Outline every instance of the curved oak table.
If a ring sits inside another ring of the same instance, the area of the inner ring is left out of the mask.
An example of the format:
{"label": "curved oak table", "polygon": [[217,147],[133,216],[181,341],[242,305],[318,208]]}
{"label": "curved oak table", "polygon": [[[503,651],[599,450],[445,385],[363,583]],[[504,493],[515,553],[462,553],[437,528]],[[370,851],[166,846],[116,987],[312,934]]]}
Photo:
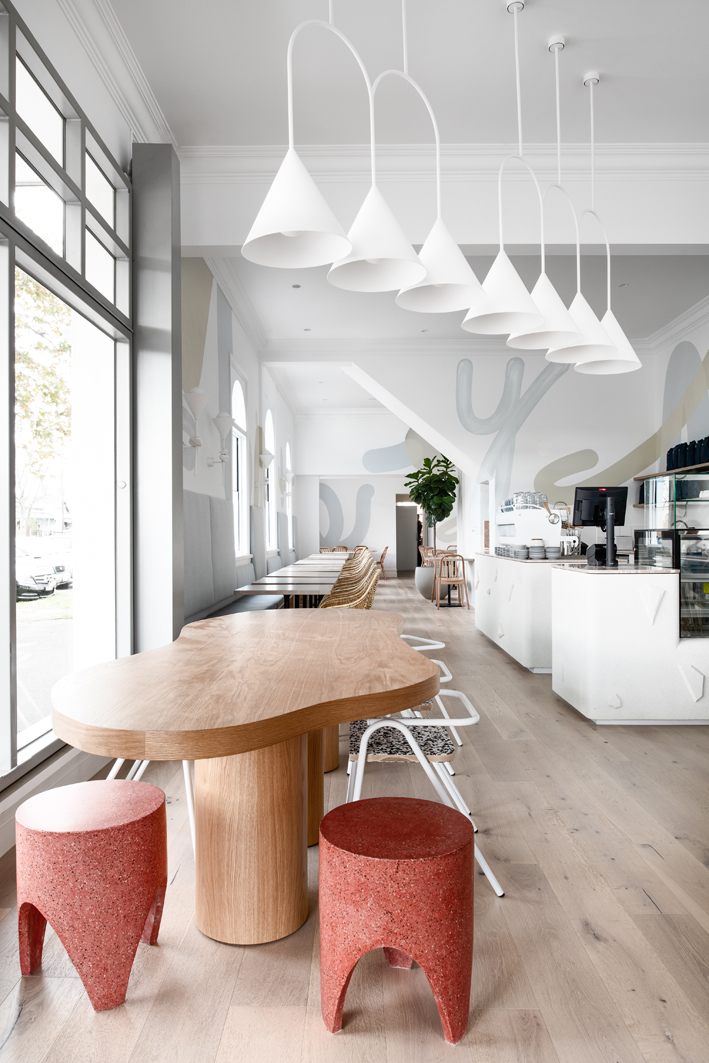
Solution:
{"label": "curved oak table", "polygon": [[311,789],[322,788],[322,728],[359,718],[378,716],[416,706],[439,692],[438,667],[398,637],[403,618],[393,613],[342,609],[244,613],[206,620],[186,626],[176,641],[164,647],[98,665],[59,680],[52,692],[54,732],[64,741],[87,752],[128,759],[195,760],[196,870],[196,921],[200,930],[216,940],[236,944],[264,943],[293,933],[307,918],[306,872],[308,761],[311,765]]}

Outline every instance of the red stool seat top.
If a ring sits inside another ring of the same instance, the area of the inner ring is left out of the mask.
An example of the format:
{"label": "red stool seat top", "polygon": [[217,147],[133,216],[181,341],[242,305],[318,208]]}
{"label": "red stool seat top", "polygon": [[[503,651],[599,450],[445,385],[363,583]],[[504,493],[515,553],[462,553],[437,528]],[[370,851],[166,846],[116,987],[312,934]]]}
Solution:
{"label": "red stool seat top", "polygon": [[116,828],[141,819],[155,812],[165,801],[164,791],[148,783],[123,780],[103,780],[73,784],[46,791],[31,797],[17,809],[16,821],[28,830],[52,833],[79,833]]}
{"label": "red stool seat top", "polygon": [[335,807],[320,823],[321,836],[330,844],[340,850],[364,857],[387,860],[408,860],[429,859],[454,853],[470,842],[473,837],[473,824],[458,811],[442,804],[413,798],[384,797],[357,801]]}

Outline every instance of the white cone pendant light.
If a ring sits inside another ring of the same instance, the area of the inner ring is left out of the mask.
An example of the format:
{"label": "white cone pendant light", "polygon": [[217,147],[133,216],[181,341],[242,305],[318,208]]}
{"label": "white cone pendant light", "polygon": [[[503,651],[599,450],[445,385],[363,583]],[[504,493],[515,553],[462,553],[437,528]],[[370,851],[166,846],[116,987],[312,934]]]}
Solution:
{"label": "white cone pendant light", "polygon": [[426,274],[424,267],[376,185],[373,184],[347,235],[353,249],[333,265],[328,274],[328,281],[338,288],[362,292],[376,292],[396,290],[413,285],[423,280]]}
{"label": "white cone pendant light", "polygon": [[311,267],[328,264],[348,253],[351,244],[296,151],[290,147],[271,186],[242,248],[242,257],[259,264],[273,267],[292,268]]}
{"label": "white cone pendant light", "polygon": [[408,310],[429,313],[459,311],[483,302],[485,297],[479,282],[465,257],[444,223],[439,216],[418,255],[426,271],[426,278],[418,284],[401,290],[395,300],[400,307]]}
{"label": "white cone pendant light", "polygon": [[550,349],[546,356],[547,360],[556,363],[580,364],[584,362],[599,361],[617,358],[617,348],[581,292],[578,291],[568,311],[582,336],[581,342]]}
{"label": "white cone pendant light", "polygon": [[532,299],[545,320],[539,328],[530,331],[510,335],[506,344],[514,349],[533,350],[545,349],[581,342],[582,337],[569,312],[546,274],[542,272],[532,292]]}
{"label": "white cone pendant light", "polygon": [[473,307],[462,323],[462,329],[470,332],[487,335],[519,333],[531,330],[543,325],[544,320],[516,270],[505,251],[501,248],[482,285],[486,298],[482,305]]}
{"label": "white cone pendant light", "polygon": [[582,362],[575,367],[576,371],[588,375],[612,375],[630,372],[641,368],[642,364],[612,311],[608,308],[601,322],[603,327],[612,341],[616,346],[617,352],[614,357],[595,361]]}

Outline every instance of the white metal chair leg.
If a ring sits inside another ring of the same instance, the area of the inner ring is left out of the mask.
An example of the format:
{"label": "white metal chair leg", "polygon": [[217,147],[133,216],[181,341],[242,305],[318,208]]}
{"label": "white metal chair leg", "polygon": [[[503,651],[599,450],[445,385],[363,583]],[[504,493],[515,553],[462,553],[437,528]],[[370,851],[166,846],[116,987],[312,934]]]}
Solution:
{"label": "white metal chair leg", "polygon": [[449,792],[459,810],[466,816],[471,817],[471,811],[451,777],[445,771],[443,763],[434,763],[434,768],[441,778],[444,785]]}
{"label": "white metal chair leg", "polygon": [[490,868],[487,862],[480,852],[476,844],[475,849],[475,858],[488,881],[489,881],[494,891],[498,897],[504,896],[504,892],[494,874]]}
{"label": "white metal chair leg", "polygon": [[142,760],[136,760],[127,775],[126,778],[127,781],[134,779],[142,763]]}
{"label": "white metal chair leg", "polygon": [[196,857],[196,843],[195,824],[194,801],[194,796],[191,771],[191,762],[183,759],[183,770],[188,811],[193,852]]}
{"label": "white metal chair leg", "polygon": [[448,682],[452,680],[452,674],[445,663],[439,660],[431,658],[431,662],[437,664],[443,673],[440,677],[439,682],[443,683]]}
{"label": "white metal chair leg", "polygon": [[448,762],[444,762],[447,770],[450,775],[453,776],[457,773],[455,771],[453,768],[451,763],[447,761]]}
{"label": "white metal chair leg", "polygon": [[420,652],[426,652],[430,650],[445,648],[445,643],[420,636],[403,634],[402,633],[401,638],[407,641],[420,643],[420,645],[415,645],[411,647]]}
{"label": "white metal chair leg", "polygon": [[118,758],[114,763],[107,777],[108,781],[109,780],[115,779],[120,769],[125,762],[125,758]]}
{"label": "white metal chair leg", "polygon": [[[450,718],[448,713],[441,699],[440,693],[434,697],[444,716],[448,719]],[[452,725],[449,729],[456,742],[460,746],[462,746],[462,741],[458,733]]]}
{"label": "white metal chair leg", "polygon": [[350,803],[353,799],[356,775],[356,771],[351,771],[353,763],[352,761],[348,761],[348,779],[346,799],[345,803]]}
{"label": "white metal chair leg", "polygon": [[134,777],[134,781],[139,781],[150,763],[150,760],[143,760]]}

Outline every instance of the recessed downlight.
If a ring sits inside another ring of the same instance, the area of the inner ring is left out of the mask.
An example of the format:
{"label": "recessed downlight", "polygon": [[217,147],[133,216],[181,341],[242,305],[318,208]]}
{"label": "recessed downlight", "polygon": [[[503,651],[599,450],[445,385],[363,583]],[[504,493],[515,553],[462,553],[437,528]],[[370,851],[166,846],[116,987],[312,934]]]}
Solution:
{"label": "recessed downlight", "polygon": [[293,283],[292,288],[297,289],[301,288],[301,285],[299,284],[294,284]]}
{"label": "recessed downlight", "polygon": [[308,331],[307,332],[311,331],[311,328],[304,328],[304,331]]}
{"label": "recessed downlight", "polygon": [[629,284],[628,282],[625,282],[618,284],[617,288],[626,288],[630,285]]}

